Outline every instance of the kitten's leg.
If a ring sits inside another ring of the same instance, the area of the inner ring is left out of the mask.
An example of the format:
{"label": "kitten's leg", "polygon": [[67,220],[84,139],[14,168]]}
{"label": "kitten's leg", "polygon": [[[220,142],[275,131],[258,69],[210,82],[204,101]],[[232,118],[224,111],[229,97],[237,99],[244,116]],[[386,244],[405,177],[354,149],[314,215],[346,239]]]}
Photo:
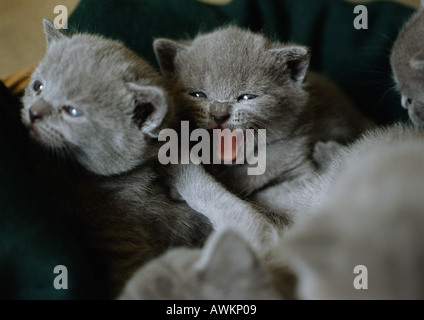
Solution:
{"label": "kitten's leg", "polygon": [[258,203],[276,213],[285,216],[291,222],[297,221],[300,217],[307,216],[313,207],[317,205],[320,201],[322,194],[329,182],[327,175],[320,175],[317,173],[313,173],[313,174],[300,177],[296,179],[280,183],[276,185],[267,188],[255,194],[252,198],[252,200]]}
{"label": "kitten's leg", "polygon": [[252,199],[275,213],[285,215],[292,223],[301,217],[310,215],[313,208],[319,204],[330,185],[333,177],[337,171],[338,163],[348,148],[340,143],[333,141],[327,142],[317,142],[314,147],[313,158],[319,167],[319,172],[313,171],[309,173],[292,180],[282,182],[278,184],[267,188],[253,195]]}
{"label": "kitten's leg", "polygon": [[209,218],[215,230],[220,230],[230,228],[235,229],[245,236],[247,240],[251,242],[254,247],[261,249],[276,241],[279,237],[279,234],[282,230],[281,226],[273,223],[264,215],[255,209],[253,205],[239,198],[231,193],[220,184],[199,165],[189,164],[173,166],[173,185],[190,207],[203,214]]}

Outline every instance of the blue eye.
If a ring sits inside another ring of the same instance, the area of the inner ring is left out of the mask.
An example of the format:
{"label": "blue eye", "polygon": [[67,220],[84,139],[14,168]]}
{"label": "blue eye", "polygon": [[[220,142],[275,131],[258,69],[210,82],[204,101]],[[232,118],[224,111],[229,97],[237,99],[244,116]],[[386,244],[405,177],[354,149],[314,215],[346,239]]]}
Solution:
{"label": "blue eye", "polygon": [[409,98],[406,100],[408,104],[412,104],[413,103],[413,99],[411,98]]}
{"label": "blue eye", "polygon": [[207,98],[207,95],[205,93],[201,92],[190,92],[189,94],[194,97],[199,98]]}
{"label": "blue eye", "polygon": [[84,113],[80,110],[71,106],[64,106],[62,107],[65,112],[72,117],[79,117],[83,115]]}
{"label": "blue eye", "polygon": [[44,87],[43,83],[41,81],[37,80],[36,80],[33,85],[32,87],[34,91],[35,91],[37,95],[41,93],[43,91]]}
{"label": "blue eye", "polygon": [[243,100],[250,100],[254,99],[258,97],[257,95],[249,94],[244,94],[237,98],[238,101]]}

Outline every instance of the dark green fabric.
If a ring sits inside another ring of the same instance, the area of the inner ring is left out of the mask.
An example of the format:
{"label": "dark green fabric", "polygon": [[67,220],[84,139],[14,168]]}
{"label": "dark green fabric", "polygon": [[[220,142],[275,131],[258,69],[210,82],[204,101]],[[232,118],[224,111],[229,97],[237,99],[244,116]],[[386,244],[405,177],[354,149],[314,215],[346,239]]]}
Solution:
{"label": "dark green fabric", "polygon": [[356,30],[353,26],[353,21],[356,16],[352,9],[357,5],[339,0],[233,0],[230,4],[223,6],[215,6],[191,0],[82,0],[70,18],[70,26],[75,31],[84,31],[102,34],[109,37],[121,40],[157,67],[152,48],[152,41],[154,37],[188,38],[197,34],[199,30],[206,31],[230,22],[258,31],[263,30],[269,35],[282,41],[291,41],[310,46],[312,50],[312,58],[311,67],[335,80],[363,111],[381,124],[389,123],[400,120],[408,121],[407,113],[401,108],[399,96],[394,90],[389,61],[390,50],[400,28],[407,18],[413,13],[413,9],[396,3],[382,1],[367,3],[369,30]]}
{"label": "dark green fabric", "polygon": [[[82,247],[76,240],[59,212],[53,212],[45,200],[48,196],[42,194],[42,188],[32,176],[28,166],[27,149],[27,141],[24,129],[19,120],[19,104],[0,81],[0,108],[2,116],[0,120],[0,148],[1,152],[0,163],[0,299],[68,299],[95,298],[99,296],[96,291],[94,272]],[[56,265],[63,265],[67,267],[68,273],[68,290],[58,290],[53,287],[54,278],[59,275],[53,272]]]}

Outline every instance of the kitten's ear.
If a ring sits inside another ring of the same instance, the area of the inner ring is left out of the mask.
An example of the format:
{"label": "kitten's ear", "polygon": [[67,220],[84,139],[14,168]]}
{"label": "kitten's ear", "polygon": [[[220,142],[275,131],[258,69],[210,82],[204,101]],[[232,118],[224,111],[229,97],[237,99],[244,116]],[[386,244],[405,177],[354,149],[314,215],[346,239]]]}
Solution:
{"label": "kitten's ear", "polygon": [[129,87],[134,93],[134,97],[135,107],[131,118],[141,131],[154,138],[158,138],[158,129],[163,121],[168,109],[165,93],[158,87],[150,86],[140,86],[133,83],[129,83]]}
{"label": "kitten's ear", "polygon": [[[209,238],[203,250],[200,258],[196,264],[196,269],[200,271],[204,277],[215,283],[220,281],[224,285],[228,285],[228,283],[233,283],[236,277],[256,276],[258,274],[262,275],[263,271],[259,262],[254,252],[245,240],[238,234],[234,231],[230,230],[226,230],[221,232],[216,233]],[[233,269],[233,273],[228,271]]]}
{"label": "kitten's ear", "polygon": [[410,65],[412,69],[417,70],[424,70],[424,50],[421,50],[412,57],[410,61]]}
{"label": "kitten's ear", "polygon": [[153,46],[156,57],[161,69],[162,73],[169,76],[174,74],[176,70],[175,63],[175,58],[179,50],[183,50],[186,46],[178,42],[168,39],[162,38],[154,40]]}
{"label": "kitten's ear", "polygon": [[275,57],[277,61],[277,65],[280,64],[283,68],[285,74],[289,71],[290,78],[298,83],[302,83],[306,75],[307,70],[309,66],[310,58],[310,53],[308,48],[304,46],[295,45],[291,45],[276,49],[270,49],[271,54]]}
{"label": "kitten's ear", "polygon": [[48,47],[55,41],[61,40],[67,38],[67,35],[66,35],[56,28],[53,22],[45,18],[43,20],[44,33],[45,33],[47,43],[47,47]]}

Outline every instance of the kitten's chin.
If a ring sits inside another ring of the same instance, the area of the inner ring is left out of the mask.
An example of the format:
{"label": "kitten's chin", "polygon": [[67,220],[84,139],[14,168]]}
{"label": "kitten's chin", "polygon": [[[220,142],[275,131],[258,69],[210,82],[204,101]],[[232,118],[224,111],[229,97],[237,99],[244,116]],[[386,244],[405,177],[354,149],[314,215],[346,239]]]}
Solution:
{"label": "kitten's chin", "polygon": [[64,147],[64,145],[62,139],[53,135],[48,132],[41,130],[35,126],[29,126],[29,134],[31,138],[32,139],[38,143],[48,148],[55,149],[60,149]]}

